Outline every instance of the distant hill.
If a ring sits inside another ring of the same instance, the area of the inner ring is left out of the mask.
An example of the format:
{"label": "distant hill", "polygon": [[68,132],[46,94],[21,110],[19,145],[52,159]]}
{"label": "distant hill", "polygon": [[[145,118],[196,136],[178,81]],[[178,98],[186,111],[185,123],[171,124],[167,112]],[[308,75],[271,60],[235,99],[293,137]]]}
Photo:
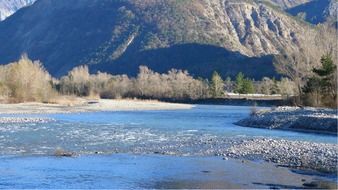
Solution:
{"label": "distant hill", "polygon": [[37,0],[0,0],[0,21],[1,21],[5,19],[9,16],[15,13],[15,12],[23,7],[25,7],[34,3]]}
{"label": "distant hill", "polygon": [[33,5],[18,11],[12,16],[0,23],[0,63],[4,64],[16,60],[25,51],[32,59],[40,59],[48,70],[55,76],[65,75],[69,70],[78,65],[88,64],[92,72],[99,70],[117,74],[123,74],[136,75],[139,65],[146,65],[157,72],[164,72],[171,68],[186,69],[195,76],[209,77],[214,70],[218,71],[224,76],[228,75],[235,76],[238,72],[242,72],[251,77],[259,79],[265,76],[277,76],[272,60],[273,55],[283,52],[292,53],[306,50],[314,52],[309,59],[318,59],[324,51],[320,46],[325,42],[318,40],[319,32],[318,28],[302,22],[287,14],[282,10],[256,0],[252,1],[241,0],[77,0],[39,0]]}

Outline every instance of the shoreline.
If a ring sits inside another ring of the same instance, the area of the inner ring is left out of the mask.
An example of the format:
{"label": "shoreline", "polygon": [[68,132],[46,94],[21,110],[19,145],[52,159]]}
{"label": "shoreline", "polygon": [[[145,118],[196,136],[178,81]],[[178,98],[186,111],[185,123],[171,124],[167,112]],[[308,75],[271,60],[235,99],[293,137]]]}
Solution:
{"label": "shoreline", "polygon": [[185,100],[164,99],[159,99],[159,101],[161,101],[171,103],[179,103],[196,105],[219,105],[240,106],[256,106],[265,107],[276,106],[291,105],[291,104],[290,100],[286,99],[282,99],[262,98],[256,98],[248,96],[242,96],[238,97],[234,97],[214,98],[208,98],[192,100],[189,99]]}
{"label": "shoreline", "polygon": [[261,125],[257,126],[243,126],[239,124],[237,123],[239,122],[235,122],[234,124],[242,127],[249,127],[258,129],[273,130],[286,131],[295,132],[311,134],[317,134],[331,136],[337,136],[338,134],[336,132],[322,131],[306,129],[299,129],[283,128],[272,128],[269,126],[265,126]]}
{"label": "shoreline", "polygon": [[45,103],[31,102],[11,104],[0,104],[0,114],[46,114],[69,113],[96,112],[105,111],[141,111],[164,110],[171,110],[190,109],[195,106],[190,104],[174,103],[170,103],[153,100],[116,99],[112,100],[108,99],[92,99],[76,98],[77,99],[71,102],[64,101],[66,102],[50,103]]}
{"label": "shoreline", "polygon": [[173,110],[191,109],[198,105],[217,105],[240,106],[254,106],[265,107],[276,106],[284,104],[286,100],[262,99],[255,99],[239,98],[241,99],[231,98],[205,99],[193,100],[183,100],[161,99],[157,100],[143,99],[108,99],[86,98],[62,96],[56,99],[52,99],[50,103],[33,102],[13,103],[4,103],[0,101],[0,114],[44,114],[67,113],[97,112],[112,111],[140,111]]}

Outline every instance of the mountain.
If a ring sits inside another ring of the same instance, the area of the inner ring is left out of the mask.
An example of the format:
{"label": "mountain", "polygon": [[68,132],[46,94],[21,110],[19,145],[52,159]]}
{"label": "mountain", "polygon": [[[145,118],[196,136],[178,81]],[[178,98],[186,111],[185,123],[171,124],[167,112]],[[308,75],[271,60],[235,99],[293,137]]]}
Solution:
{"label": "mountain", "polygon": [[0,21],[4,20],[5,19],[23,7],[24,7],[28,6],[32,4],[37,0],[1,0],[0,3]]}
{"label": "mountain", "polygon": [[317,24],[326,22],[327,21],[331,22],[334,21],[336,22],[337,18],[337,12],[338,4],[337,0],[315,0],[308,2],[291,8],[286,11],[294,16],[298,16],[303,19],[313,24]]}
{"label": "mountain", "polygon": [[32,59],[40,59],[48,70],[55,76],[65,75],[69,70],[78,65],[87,64],[93,73],[98,70],[105,71],[115,74],[123,74],[136,75],[139,65],[146,65],[157,72],[164,72],[172,68],[186,69],[195,76],[209,77],[215,69],[223,75],[235,76],[240,71],[251,77],[259,79],[265,76],[278,76],[272,63],[273,55],[283,52],[293,53],[303,51],[311,51],[316,62],[324,51],[321,47],[323,40],[318,40],[318,36],[323,36],[317,28],[300,21],[273,6],[258,0],[253,1],[241,0],[97,0],[39,0],[32,5],[18,11],[12,16],[0,23],[0,63],[4,64],[16,60],[25,51]]}

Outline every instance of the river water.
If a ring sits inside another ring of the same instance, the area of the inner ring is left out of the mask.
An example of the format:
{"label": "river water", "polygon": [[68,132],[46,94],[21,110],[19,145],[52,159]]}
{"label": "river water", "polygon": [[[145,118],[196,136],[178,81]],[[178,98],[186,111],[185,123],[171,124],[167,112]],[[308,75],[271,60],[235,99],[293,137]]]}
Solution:
{"label": "river water", "polygon": [[[0,124],[0,188],[265,188],[269,187],[286,188],[296,188],[307,182],[318,181],[327,185],[336,180],[336,176],[310,175],[299,173],[286,168],[277,167],[272,164],[256,161],[226,160],[214,156],[218,150],[226,147],[240,139],[264,137],[327,143],[337,143],[335,136],[240,127],[232,124],[240,119],[248,116],[250,112],[250,107],[230,106],[200,106],[188,110],[152,111],[134,111],[56,114],[15,115],[15,117],[36,117],[51,118],[56,121],[37,124]],[[52,155],[59,149],[75,153],[79,156],[71,158],[59,158]],[[212,141],[216,144],[205,143]],[[0,115],[8,117],[13,115]]]}

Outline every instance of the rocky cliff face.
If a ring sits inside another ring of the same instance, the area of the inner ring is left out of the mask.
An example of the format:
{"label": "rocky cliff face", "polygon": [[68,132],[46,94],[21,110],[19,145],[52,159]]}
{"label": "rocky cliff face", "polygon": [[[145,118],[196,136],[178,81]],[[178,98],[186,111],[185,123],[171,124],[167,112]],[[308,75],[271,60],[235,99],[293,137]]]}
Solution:
{"label": "rocky cliff face", "polygon": [[0,63],[7,63],[16,59],[24,52],[28,53],[33,59],[40,59],[54,76],[59,76],[68,72],[72,67],[83,64],[89,64],[92,71],[99,70],[119,74],[124,73],[135,74],[139,65],[147,65],[156,71],[163,72],[172,68],[187,69],[194,75],[208,77],[215,69],[225,75],[234,75],[241,71],[252,77],[276,76],[272,62],[272,55],[284,52],[296,52],[316,49],[317,54],[322,53],[320,47],[321,42],[316,40],[319,34],[317,28],[298,21],[284,12],[259,1],[233,0],[196,0],[192,1],[158,0],[38,0],[35,4],[0,23]]}
{"label": "rocky cliff face", "polygon": [[34,3],[37,0],[1,0],[0,3],[0,21],[4,20],[5,19],[23,7],[25,7]]}

